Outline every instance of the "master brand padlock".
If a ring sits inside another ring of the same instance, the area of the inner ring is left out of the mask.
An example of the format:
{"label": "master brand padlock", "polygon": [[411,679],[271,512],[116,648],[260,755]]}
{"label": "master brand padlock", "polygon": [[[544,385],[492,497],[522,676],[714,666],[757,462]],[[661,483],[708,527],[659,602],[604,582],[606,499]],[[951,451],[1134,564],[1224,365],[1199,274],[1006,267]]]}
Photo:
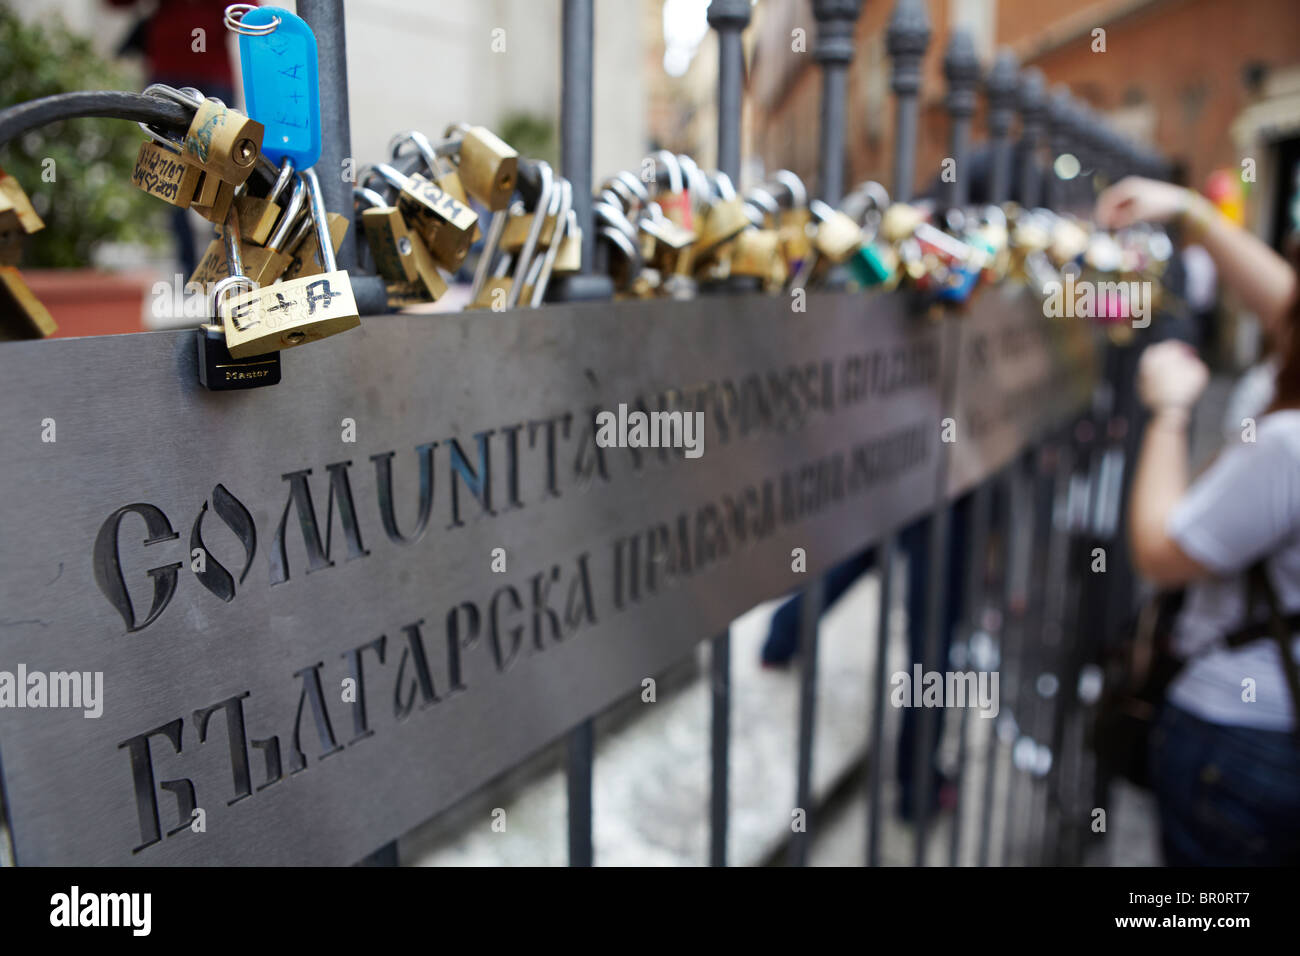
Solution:
{"label": "master brand padlock", "polygon": [[313,220],[325,270],[323,274],[282,282],[224,301],[221,305],[221,315],[228,347],[234,357],[243,357],[301,345],[357,327],[360,321],[347,272],[338,270],[329,234],[325,209],[315,171],[309,168],[300,174],[306,185],[310,214]]}

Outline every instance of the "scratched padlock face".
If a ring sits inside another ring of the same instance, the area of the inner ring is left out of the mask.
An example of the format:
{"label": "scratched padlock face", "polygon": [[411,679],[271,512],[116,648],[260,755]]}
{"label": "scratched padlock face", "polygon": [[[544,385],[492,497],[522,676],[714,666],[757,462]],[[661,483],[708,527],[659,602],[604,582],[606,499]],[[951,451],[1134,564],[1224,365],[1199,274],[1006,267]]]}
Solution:
{"label": "scratched padlock face", "polygon": [[359,326],[360,320],[346,271],[336,271],[275,284],[223,300],[221,307],[221,318],[230,355],[237,358],[281,350],[321,339]]}

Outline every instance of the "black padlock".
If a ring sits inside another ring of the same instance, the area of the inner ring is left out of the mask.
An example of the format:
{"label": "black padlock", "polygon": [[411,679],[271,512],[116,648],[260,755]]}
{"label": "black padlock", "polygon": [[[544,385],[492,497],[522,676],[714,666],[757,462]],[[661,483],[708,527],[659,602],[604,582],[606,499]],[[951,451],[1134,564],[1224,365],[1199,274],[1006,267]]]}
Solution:
{"label": "black padlock", "polygon": [[279,351],[241,358],[233,358],[227,349],[224,333],[220,325],[205,323],[196,330],[197,338],[199,380],[203,386],[213,391],[246,389],[278,384],[281,380],[281,359]]}
{"label": "black padlock", "polygon": [[219,305],[224,295],[240,287],[256,290],[258,284],[243,274],[238,217],[233,207],[228,213],[223,238],[226,249],[229,276],[215,283],[210,293],[209,312],[217,321],[202,324],[197,330],[198,369],[200,383],[210,391],[240,390],[278,384],[281,379],[281,360],[279,351],[234,358],[229,351]]}

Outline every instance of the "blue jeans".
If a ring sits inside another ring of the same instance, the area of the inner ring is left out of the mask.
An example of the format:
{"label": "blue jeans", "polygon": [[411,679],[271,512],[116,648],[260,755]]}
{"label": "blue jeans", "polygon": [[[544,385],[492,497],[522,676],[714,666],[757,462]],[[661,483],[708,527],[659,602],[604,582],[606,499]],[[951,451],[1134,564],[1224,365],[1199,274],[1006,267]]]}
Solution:
{"label": "blue jeans", "polygon": [[1150,739],[1151,766],[1161,818],[1162,842],[1166,866],[1294,866],[1300,863],[1300,745],[1290,733],[1208,723],[1167,702]]}

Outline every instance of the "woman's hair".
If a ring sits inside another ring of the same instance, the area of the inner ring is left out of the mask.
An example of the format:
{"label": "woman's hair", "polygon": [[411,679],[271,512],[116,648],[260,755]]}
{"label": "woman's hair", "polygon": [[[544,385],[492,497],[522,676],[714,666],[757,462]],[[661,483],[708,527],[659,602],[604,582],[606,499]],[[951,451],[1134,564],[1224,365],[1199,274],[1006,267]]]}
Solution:
{"label": "woman's hair", "polygon": [[[1278,334],[1278,340],[1275,344],[1277,353],[1281,360],[1276,377],[1275,392],[1269,411],[1300,408],[1300,333],[1300,294],[1290,308],[1286,321]],[[1293,268],[1300,274],[1300,246],[1293,246],[1291,260]]]}

